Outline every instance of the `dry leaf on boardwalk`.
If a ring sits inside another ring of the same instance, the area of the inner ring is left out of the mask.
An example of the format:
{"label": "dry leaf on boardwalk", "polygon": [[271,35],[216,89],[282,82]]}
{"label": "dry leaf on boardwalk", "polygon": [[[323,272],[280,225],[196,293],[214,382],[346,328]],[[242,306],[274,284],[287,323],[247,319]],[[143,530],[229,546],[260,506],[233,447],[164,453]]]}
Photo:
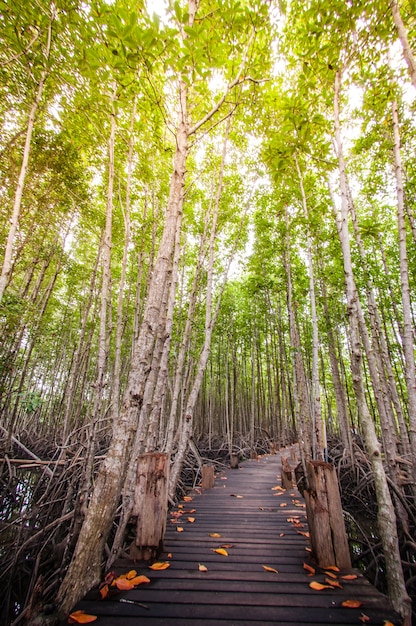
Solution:
{"label": "dry leaf on boardwalk", "polygon": [[228,556],[228,551],[223,548],[218,548],[216,549],[212,549],[212,551],[216,553],[224,556]]}
{"label": "dry leaf on boardwalk", "polygon": [[341,606],[348,608],[358,608],[362,606],[363,604],[363,602],[356,600],[346,600],[341,603]]}
{"label": "dry leaf on boardwalk", "polygon": [[213,538],[220,538],[223,536],[219,533],[209,533],[209,536]]}
{"label": "dry leaf on boardwalk", "polygon": [[190,496],[184,496],[183,499],[183,501],[188,502],[192,501],[194,499]]}
{"label": "dry leaf on boardwalk", "polygon": [[361,613],[360,617],[359,615],[359,620],[363,623],[365,623],[371,621],[370,617],[366,615],[363,613]]}
{"label": "dry leaf on boardwalk", "polygon": [[278,570],[269,566],[265,565],[262,565],[262,567],[265,571],[278,574]]}
{"label": "dry leaf on boardwalk", "polygon": [[168,562],[155,562],[148,568],[156,571],[164,570],[170,567],[171,564]]}
{"label": "dry leaf on boardwalk", "polygon": [[315,575],[316,571],[314,567],[311,566],[304,562],[303,565],[303,569],[305,569],[308,573],[309,571],[308,576],[312,576]]}
{"label": "dry leaf on boardwalk", "polygon": [[325,578],[325,583],[329,584],[330,586],[335,587],[341,589],[343,589],[343,586],[337,581],[329,578]]}
{"label": "dry leaf on boardwalk", "polygon": [[317,591],[323,590],[326,589],[330,589],[332,588],[328,585],[325,585],[320,583],[316,581],[312,581],[309,585],[309,587]]}
{"label": "dry leaf on boardwalk", "polygon": [[325,570],[329,570],[337,572],[341,571],[340,570],[337,566],[333,565],[329,565],[331,566],[327,566],[326,565]]}
{"label": "dry leaf on boardwalk", "polygon": [[183,527],[179,527],[179,525],[176,530],[178,531],[176,532],[184,532],[184,528]]}
{"label": "dry leaf on boardwalk", "polygon": [[354,580],[358,578],[358,576],[354,574],[347,574],[349,575],[344,575],[340,577],[344,580]]}
{"label": "dry leaf on boardwalk", "polygon": [[200,572],[207,572],[208,570],[208,569],[205,565],[201,564],[199,564],[198,568]]}
{"label": "dry leaf on boardwalk", "polygon": [[79,610],[70,614],[68,618],[68,622],[71,623],[78,623],[82,624],[91,623],[97,620],[97,616],[88,614],[81,610]]}

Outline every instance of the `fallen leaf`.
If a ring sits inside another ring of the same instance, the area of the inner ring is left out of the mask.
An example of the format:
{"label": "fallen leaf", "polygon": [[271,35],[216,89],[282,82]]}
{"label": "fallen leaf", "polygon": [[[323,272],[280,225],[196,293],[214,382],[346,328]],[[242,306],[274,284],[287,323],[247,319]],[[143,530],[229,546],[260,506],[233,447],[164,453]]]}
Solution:
{"label": "fallen leaf", "polygon": [[391,622],[387,620],[384,620],[384,625],[382,626],[393,626],[395,625]]}
{"label": "fallen leaf", "polygon": [[99,591],[102,599],[104,599],[108,596],[109,590],[109,586],[108,584],[104,584],[103,586],[99,588]]}
{"label": "fallen leaf", "polygon": [[335,587],[341,589],[343,589],[343,586],[337,581],[329,578],[325,578],[325,583],[329,584],[330,586]]}
{"label": "fallen leaf", "polygon": [[212,551],[219,554],[224,556],[228,556],[228,551],[223,548],[218,548],[216,549],[212,549]]}
{"label": "fallen leaf", "polygon": [[278,535],[281,537],[285,536],[285,532],[284,534],[283,532]]}
{"label": "fallen leaf", "polygon": [[346,600],[341,603],[341,606],[348,608],[358,608],[362,606],[363,602],[356,600]]}
{"label": "fallen leaf", "polygon": [[117,587],[117,589],[124,591],[127,591],[133,589],[135,585],[130,581],[125,578],[118,578],[114,581],[113,585]]}
{"label": "fallen leaf", "polygon": [[320,583],[316,581],[312,581],[309,585],[309,587],[313,589],[318,591],[326,589],[331,589],[331,587],[329,585],[325,585]]}
{"label": "fallen leaf", "polygon": [[189,523],[193,523],[195,522],[195,518],[193,517],[188,517],[187,520]]}
{"label": "fallen leaf", "polygon": [[188,502],[192,501],[194,499],[190,496],[184,496],[183,499],[183,501]]}
{"label": "fallen leaf", "polygon": [[358,578],[358,576],[354,574],[347,574],[349,575],[344,575],[340,577],[344,580],[354,580]]}
{"label": "fallen leaf", "polygon": [[306,532],[298,530],[296,532],[299,534],[304,536],[308,538],[310,537],[310,533],[308,532]]}
{"label": "fallen leaf", "polygon": [[81,610],[79,610],[70,614],[68,618],[68,622],[71,623],[77,623],[84,624],[93,622],[97,620],[97,616],[92,615],[88,614]]}
{"label": "fallen leaf", "polygon": [[310,553],[312,552],[312,549],[309,547],[305,547],[305,551],[306,551]]}
{"label": "fallen leaf", "polygon": [[276,486],[271,488],[271,490],[275,491],[278,490],[283,492],[287,491],[285,489],[280,486]]}
{"label": "fallen leaf", "polygon": [[222,535],[218,533],[210,533],[209,536],[214,538],[218,538],[222,537]]}
{"label": "fallen leaf", "polygon": [[167,562],[155,562],[153,565],[149,566],[149,569],[156,570],[164,570],[168,568],[171,564]]}
{"label": "fallen leaf", "polygon": [[178,526],[176,530],[178,531],[176,532],[182,532],[185,530],[183,529],[185,528],[181,527]]}
{"label": "fallen leaf", "polygon": [[359,620],[363,623],[365,623],[371,621],[370,617],[366,615],[363,613],[361,613],[360,617],[359,615]]}
{"label": "fallen leaf", "polygon": [[287,507],[287,503],[283,502],[278,506],[283,507]]}
{"label": "fallen leaf", "polygon": [[314,567],[311,566],[304,562],[303,564],[303,568],[310,573],[307,575],[311,576],[315,575],[316,571]]}
{"label": "fallen leaf", "polygon": [[183,509],[183,504],[178,504],[178,509]]}
{"label": "fallen leaf", "polygon": [[141,584],[150,583],[150,579],[144,575],[139,575],[130,580],[129,582],[131,582],[135,587]]}
{"label": "fallen leaf", "polygon": [[229,549],[234,547],[234,544],[221,544],[221,546],[220,547],[225,549]]}
{"label": "fallen leaf", "polygon": [[262,565],[262,567],[265,571],[275,573],[277,574],[279,572],[276,569],[265,565]]}
{"label": "fallen leaf", "polygon": [[334,579],[338,578],[337,577],[334,573],[329,571],[325,571],[325,574],[331,578]]}
{"label": "fallen leaf", "polygon": [[337,566],[333,565],[329,565],[331,566],[327,566],[326,565],[325,570],[329,570],[337,572],[341,571],[340,570]]}
{"label": "fallen leaf", "polygon": [[243,496],[235,494],[230,494],[230,497],[234,497],[238,499],[242,499],[243,497]]}
{"label": "fallen leaf", "polygon": [[207,572],[208,570],[208,569],[205,565],[201,564],[199,564],[198,568],[200,572]]}
{"label": "fallen leaf", "polygon": [[168,553],[167,556],[167,558],[172,558],[173,554],[172,556],[172,553]]}

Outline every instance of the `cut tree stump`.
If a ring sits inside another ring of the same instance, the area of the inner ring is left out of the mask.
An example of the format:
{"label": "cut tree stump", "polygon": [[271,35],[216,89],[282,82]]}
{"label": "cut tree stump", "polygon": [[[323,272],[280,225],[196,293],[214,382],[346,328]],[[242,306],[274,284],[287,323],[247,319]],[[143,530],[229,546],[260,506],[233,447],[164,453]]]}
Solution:
{"label": "cut tree stump", "polygon": [[209,464],[205,464],[203,465],[202,466],[202,472],[201,487],[204,489],[210,489],[214,487],[215,480],[214,477],[214,466]]}
{"label": "cut tree stump", "polygon": [[163,548],[163,540],[166,528],[168,504],[169,460],[168,455],[164,453],[148,453],[139,457],[138,461],[132,517],[137,517],[136,532],[136,537],[130,548],[130,556],[137,560],[149,560],[157,557]]}
{"label": "cut tree stump", "polygon": [[324,568],[334,564],[341,569],[351,569],[351,561],[342,508],[337,476],[333,465],[322,461],[312,461],[307,463],[307,474],[308,488],[304,493],[311,542],[312,554],[319,566]]}
{"label": "cut tree stump", "polygon": [[293,478],[292,469],[286,457],[282,457],[282,468],[281,475],[282,487],[288,490],[291,490],[293,486]]}

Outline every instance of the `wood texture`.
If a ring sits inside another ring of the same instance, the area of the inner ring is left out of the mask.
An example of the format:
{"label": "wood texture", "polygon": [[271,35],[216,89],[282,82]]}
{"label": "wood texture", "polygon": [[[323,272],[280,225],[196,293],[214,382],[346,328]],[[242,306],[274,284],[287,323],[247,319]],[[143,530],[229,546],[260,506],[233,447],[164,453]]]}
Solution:
{"label": "wood texture", "polygon": [[[170,563],[170,567],[162,571],[153,571],[145,564],[122,560],[115,565],[117,573],[126,572],[133,568],[150,578],[150,583],[101,601],[95,589],[76,607],[98,616],[97,626],[217,626],[322,626],[333,624],[340,626],[358,625],[361,612],[369,617],[371,626],[383,626],[385,619],[398,626],[400,621],[384,596],[377,591],[358,573],[356,579],[348,581],[339,578],[345,571],[336,574],[344,589],[326,589],[316,592],[308,586],[312,580],[324,582],[327,575],[317,567],[315,576],[309,576],[302,564],[314,565],[310,558],[305,505],[296,489],[283,491],[280,484],[281,462],[279,454],[243,462],[238,470],[229,470],[215,479],[215,488],[204,491],[198,488],[188,494],[192,500],[185,500],[169,513],[165,541],[165,551],[159,559]],[[360,608],[350,609],[340,606],[345,599],[356,599],[363,603]],[[227,557],[213,551],[226,545]],[[121,598],[139,602],[142,606],[120,602]],[[263,565],[275,569],[278,573],[264,570]],[[199,571],[199,564],[204,564],[208,571]]]}
{"label": "wood texture", "polygon": [[130,551],[133,558],[148,560],[155,558],[162,548],[165,531],[168,506],[169,462],[167,453],[147,453],[138,458],[134,503],[132,515],[137,518],[135,541]]}
{"label": "wood texture", "polygon": [[317,563],[322,567],[333,565],[343,568],[351,568],[351,562],[348,543],[343,516],[337,476],[333,465],[319,461],[307,462],[307,478],[309,487],[305,492],[306,509],[310,528],[312,553]]}
{"label": "wood texture", "polygon": [[209,489],[213,488],[215,483],[214,472],[214,465],[205,464],[203,466],[202,464],[202,469],[201,488],[205,489]]}

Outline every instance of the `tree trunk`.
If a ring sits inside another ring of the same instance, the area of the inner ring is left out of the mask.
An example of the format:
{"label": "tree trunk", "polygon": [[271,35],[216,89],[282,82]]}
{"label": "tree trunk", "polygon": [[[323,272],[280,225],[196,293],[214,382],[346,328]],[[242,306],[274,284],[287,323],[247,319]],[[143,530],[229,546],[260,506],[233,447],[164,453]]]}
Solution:
{"label": "tree trunk", "polygon": [[402,163],[401,159],[399,125],[397,103],[393,102],[392,109],[394,141],[394,151],[396,186],[397,202],[397,214],[399,241],[400,275],[403,316],[403,347],[405,358],[405,376],[408,395],[409,429],[410,441],[412,449],[413,473],[413,478],[416,482],[416,373],[414,351],[414,336],[412,318],[412,307],[410,295],[406,234],[403,180]]}
{"label": "tree trunk", "polygon": [[409,76],[414,87],[416,88],[416,60],[409,42],[406,28],[400,13],[399,4],[398,0],[391,0],[390,4],[391,6],[393,18],[403,50],[403,55],[408,67]]}
{"label": "tree trunk", "polygon": [[407,593],[403,575],[397,532],[396,519],[393,505],[382,460],[382,456],[374,425],[366,402],[362,368],[362,355],[359,329],[360,325],[357,297],[358,296],[353,273],[348,225],[348,201],[347,178],[342,146],[339,109],[339,97],[341,82],[341,75],[338,71],[335,78],[334,105],[335,139],[339,168],[341,199],[341,210],[339,228],[343,258],[348,313],[350,326],[350,336],[352,353],[351,364],[353,383],[361,425],[363,430],[365,443],[372,467],[378,507],[378,524],[386,565],[386,574],[390,599],[395,609],[400,612],[409,625],[411,617],[411,601]]}

